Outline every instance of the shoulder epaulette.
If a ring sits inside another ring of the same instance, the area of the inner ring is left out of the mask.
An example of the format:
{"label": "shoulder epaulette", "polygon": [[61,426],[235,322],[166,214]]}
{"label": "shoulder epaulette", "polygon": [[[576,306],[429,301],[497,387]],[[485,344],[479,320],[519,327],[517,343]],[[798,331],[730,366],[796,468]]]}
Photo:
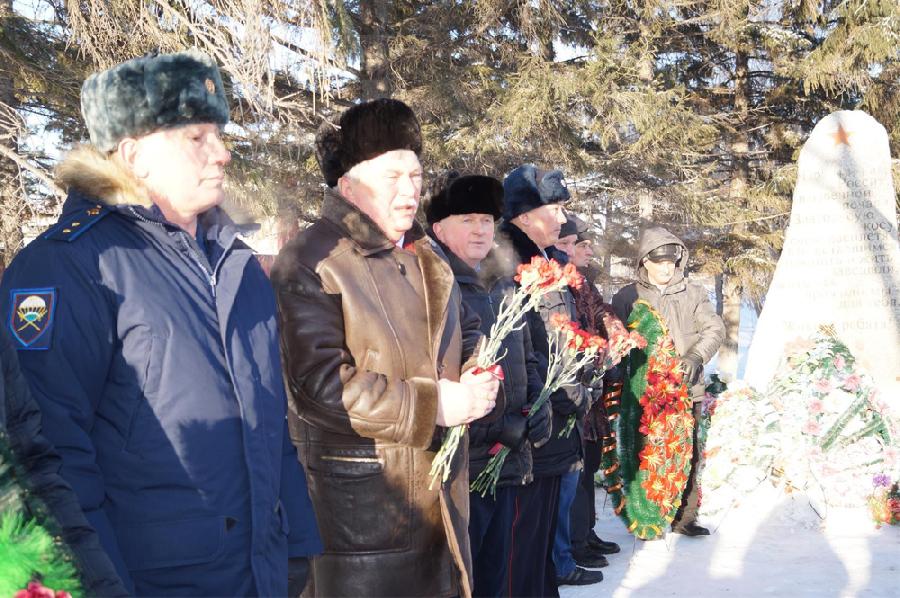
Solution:
{"label": "shoulder epaulette", "polygon": [[104,217],[111,212],[106,207],[100,204],[95,204],[84,209],[80,209],[68,214],[55,226],[45,234],[46,239],[71,242],[75,240]]}

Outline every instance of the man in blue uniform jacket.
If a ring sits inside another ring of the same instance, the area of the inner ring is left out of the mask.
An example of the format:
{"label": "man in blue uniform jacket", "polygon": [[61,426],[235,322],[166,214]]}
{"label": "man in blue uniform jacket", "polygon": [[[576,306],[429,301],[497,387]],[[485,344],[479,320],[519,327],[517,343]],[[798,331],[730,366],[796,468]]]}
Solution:
{"label": "man in blue uniform jacket", "polygon": [[229,110],[218,68],[208,56],[193,52],[138,58],[89,77],[82,88],[82,110],[93,145],[73,151],[62,163],[57,174],[69,193],[59,223],[21,251],[5,274],[0,297],[7,330],[19,350],[20,363],[44,415],[44,430],[63,458],[61,473],[77,494],[82,508],[126,585],[138,595],[296,596],[306,581],[307,557],[322,551],[303,472],[287,433],[274,295],[262,269],[222,209],[224,168],[231,159],[220,137],[220,127],[228,122]]}

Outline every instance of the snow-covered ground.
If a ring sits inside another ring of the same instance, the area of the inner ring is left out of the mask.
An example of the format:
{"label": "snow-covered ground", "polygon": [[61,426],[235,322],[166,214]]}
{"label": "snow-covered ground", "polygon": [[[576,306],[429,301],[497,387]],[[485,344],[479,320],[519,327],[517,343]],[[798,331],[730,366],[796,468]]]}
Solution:
{"label": "snow-covered ground", "polygon": [[604,581],[597,585],[560,588],[562,598],[615,597],[755,597],[759,596],[816,597],[900,597],[900,527],[886,527],[876,530],[865,510],[831,510],[824,525],[818,524],[816,516],[802,499],[785,496],[765,482],[751,496],[716,519],[701,520],[714,531],[708,538],[691,538],[669,533],[664,540],[645,542],[633,538],[614,515],[604,493],[598,489],[598,534],[603,538],[619,543],[623,551],[609,557],[610,565],[603,569]]}

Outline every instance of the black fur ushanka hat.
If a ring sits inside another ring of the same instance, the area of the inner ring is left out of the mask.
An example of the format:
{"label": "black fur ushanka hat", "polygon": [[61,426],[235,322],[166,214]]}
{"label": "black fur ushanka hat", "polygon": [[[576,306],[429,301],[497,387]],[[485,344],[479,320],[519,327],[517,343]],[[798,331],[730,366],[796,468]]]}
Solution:
{"label": "black fur ushanka hat", "polygon": [[321,125],[316,135],[315,148],[317,161],[328,186],[335,187],[339,178],[355,165],[389,151],[401,149],[410,150],[421,156],[422,142],[419,122],[410,107],[398,100],[383,98],[356,105],[343,112],[335,123],[326,122]]}
{"label": "black fur ushanka hat", "polygon": [[423,206],[427,222],[430,225],[452,215],[470,214],[475,213],[492,215],[496,221],[503,215],[503,185],[498,179],[489,176],[475,175],[462,175],[455,171],[451,171],[436,179],[430,189]]}

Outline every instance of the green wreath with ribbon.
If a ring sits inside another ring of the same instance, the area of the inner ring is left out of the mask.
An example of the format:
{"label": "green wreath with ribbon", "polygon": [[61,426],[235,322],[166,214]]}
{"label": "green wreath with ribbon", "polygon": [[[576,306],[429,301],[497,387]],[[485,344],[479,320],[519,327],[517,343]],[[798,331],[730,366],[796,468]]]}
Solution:
{"label": "green wreath with ribbon", "polygon": [[84,594],[74,557],[62,540],[58,525],[41,500],[37,498],[23,482],[24,472],[10,447],[8,435],[0,430],[0,596],[14,596],[40,586],[57,589],[56,595],[84,596]]}
{"label": "green wreath with ribbon", "polygon": [[628,328],[641,334],[647,341],[646,348],[632,350],[625,360],[626,375],[620,399],[614,396],[605,402],[612,425],[611,438],[604,440],[602,465],[616,514],[623,519],[629,532],[642,539],[654,539],[663,535],[678,509],[691,467],[693,419],[691,413],[692,402],[685,385],[672,339],[660,314],[646,301],[640,300],[635,303],[627,323]]}

